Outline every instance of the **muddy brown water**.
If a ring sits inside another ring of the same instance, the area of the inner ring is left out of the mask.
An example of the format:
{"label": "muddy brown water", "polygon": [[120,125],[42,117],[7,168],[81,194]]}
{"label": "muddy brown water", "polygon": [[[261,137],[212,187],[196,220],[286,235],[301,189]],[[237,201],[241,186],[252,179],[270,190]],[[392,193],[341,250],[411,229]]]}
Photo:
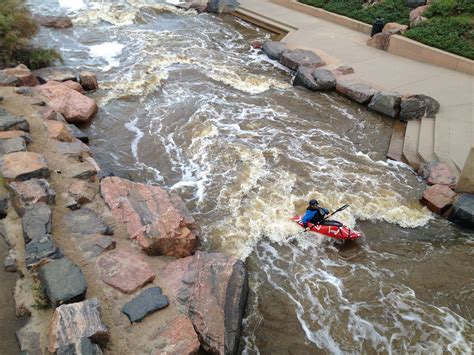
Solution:
{"label": "muddy brown water", "polygon": [[[313,93],[291,86],[291,73],[259,53],[249,49],[248,42],[269,38],[270,34],[231,16],[218,16],[179,11],[169,4],[142,0],[114,1],[48,0],[41,2],[29,2],[35,12],[46,14],[69,14],[74,20],[74,28],[60,31],[42,28],[36,43],[52,45],[63,53],[66,65],[98,72],[101,89],[92,95],[100,105],[100,113],[88,129],[96,159],[105,171],[137,181],[159,184],[179,193],[202,227],[203,247],[208,250],[228,252],[245,260],[249,271],[251,286],[241,342],[241,351],[246,354],[383,353],[470,353],[473,345],[474,274],[473,257],[474,235],[434,216],[417,202],[425,186],[407,166],[384,161],[393,121],[368,112],[362,107],[332,93]],[[286,239],[299,232],[299,227],[288,219],[295,213],[303,213],[307,200],[313,197],[332,210],[347,203],[352,207],[337,215],[338,219],[364,232],[366,237],[350,244],[340,245],[319,236],[306,233],[290,244]]]}

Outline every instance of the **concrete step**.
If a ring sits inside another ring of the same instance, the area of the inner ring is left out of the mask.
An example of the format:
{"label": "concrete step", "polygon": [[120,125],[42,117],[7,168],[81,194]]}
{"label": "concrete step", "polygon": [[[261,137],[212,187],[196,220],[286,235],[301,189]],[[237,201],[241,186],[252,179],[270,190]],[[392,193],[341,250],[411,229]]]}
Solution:
{"label": "concrete step", "polygon": [[297,30],[297,28],[281,22],[270,18],[248,9],[241,6],[233,13],[233,15],[246,21],[253,24],[272,32],[278,36],[274,40],[281,40],[289,33]]}
{"label": "concrete step", "polygon": [[452,158],[451,149],[451,125],[455,123],[450,120],[451,119],[447,119],[443,110],[440,110],[436,117],[435,121],[434,140],[434,154],[436,159],[446,163],[450,166],[451,170],[455,175],[459,176],[462,169],[456,165]]}
{"label": "concrete step", "polygon": [[425,162],[429,162],[435,160],[434,149],[434,140],[435,122],[435,118],[422,118],[421,121],[419,141],[418,152],[420,156]]}
{"label": "concrete step", "polygon": [[411,167],[412,167],[417,171],[422,163],[422,160],[418,153],[419,140],[421,125],[421,120],[412,120],[407,123],[407,127],[405,135],[405,139],[403,147],[403,156]]}
{"label": "concrete step", "polygon": [[398,120],[395,120],[393,128],[389,147],[387,155],[387,158],[392,160],[401,161],[403,160],[403,148],[405,136],[406,128],[406,124]]}

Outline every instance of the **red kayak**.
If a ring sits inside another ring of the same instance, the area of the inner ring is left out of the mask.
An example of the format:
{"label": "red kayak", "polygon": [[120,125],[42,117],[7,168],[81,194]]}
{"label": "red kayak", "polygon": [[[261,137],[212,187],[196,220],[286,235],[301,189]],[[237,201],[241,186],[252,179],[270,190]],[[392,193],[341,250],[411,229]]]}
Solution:
{"label": "red kayak", "polygon": [[[320,224],[315,224],[309,223],[307,224],[311,231],[333,238],[337,239],[346,240],[353,240],[358,238],[364,235],[360,232],[352,230],[345,225],[337,221],[331,220],[327,220]],[[304,227],[302,220],[302,216],[295,216],[291,219],[302,227]]]}

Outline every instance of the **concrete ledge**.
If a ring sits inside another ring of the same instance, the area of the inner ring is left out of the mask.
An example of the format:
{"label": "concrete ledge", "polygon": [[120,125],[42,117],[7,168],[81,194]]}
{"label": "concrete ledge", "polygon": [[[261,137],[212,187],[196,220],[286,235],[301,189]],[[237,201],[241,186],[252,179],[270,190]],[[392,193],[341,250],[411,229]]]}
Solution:
{"label": "concrete ledge", "polygon": [[[418,42],[399,35],[394,35],[390,37],[390,44],[388,52],[399,56],[439,66],[467,74],[474,75],[474,61]],[[365,34],[370,35],[372,26],[362,22],[318,8],[298,2],[297,0],[270,0],[275,4],[301,12],[357,31]]]}
{"label": "concrete ledge", "polygon": [[457,71],[466,73],[474,76],[474,61],[468,59],[442,50],[425,45],[421,43],[399,35],[392,35],[390,38],[390,44],[387,52],[400,56],[435,65],[440,66]]}
{"label": "concrete ledge", "polygon": [[298,29],[285,24],[267,17],[263,16],[245,8],[240,7],[232,14],[235,16],[245,21],[253,24],[264,29],[272,33],[277,37],[273,39],[281,41],[287,34]]}
{"label": "concrete ledge", "polygon": [[309,15],[320,18],[327,21],[338,24],[345,27],[370,35],[372,26],[362,22],[318,8],[298,2],[297,0],[271,0],[273,3],[308,14]]}

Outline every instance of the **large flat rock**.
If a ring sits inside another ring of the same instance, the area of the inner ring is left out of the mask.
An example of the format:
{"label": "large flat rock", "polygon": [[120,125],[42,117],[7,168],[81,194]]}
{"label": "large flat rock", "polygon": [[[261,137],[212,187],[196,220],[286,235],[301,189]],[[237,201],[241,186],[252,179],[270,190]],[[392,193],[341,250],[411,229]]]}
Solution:
{"label": "large flat rock", "polygon": [[322,66],[327,65],[318,55],[313,52],[308,50],[298,49],[293,50],[285,49],[281,54],[279,61],[281,64],[293,70],[297,70],[301,67],[307,67],[315,69]]}
{"label": "large flat rock", "polygon": [[450,218],[453,222],[465,227],[473,229],[474,227],[474,195],[472,194],[463,193],[459,195],[455,202],[453,206],[453,213]]}
{"label": "large flat rock", "polygon": [[161,309],[167,307],[169,303],[167,297],[162,294],[162,289],[159,287],[152,287],[147,289],[142,292],[137,296],[123,306],[122,311],[128,317],[131,322],[141,322],[144,317]]}
{"label": "large flat rock", "polygon": [[[1,108],[0,109],[0,131],[19,131],[30,132],[30,127],[28,121],[21,117],[11,115]],[[12,136],[8,138],[13,138]]]}
{"label": "large flat rock", "polygon": [[50,301],[53,306],[58,306],[62,304],[77,302],[84,299],[87,289],[87,284],[84,276],[80,268],[66,257],[56,260],[54,260],[44,265],[39,268],[39,275],[41,282]]}
{"label": "large flat rock", "polygon": [[446,185],[433,185],[423,192],[421,202],[425,205],[432,211],[438,214],[444,213],[452,204],[457,193],[453,192],[450,187]]}
{"label": "large flat rock", "polygon": [[69,233],[76,235],[91,235],[95,234],[108,235],[114,234],[112,228],[105,224],[102,219],[98,216],[96,212],[88,208],[83,208],[79,209],[79,210],[67,212],[65,216],[65,224],[67,229]]}
{"label": "large flat rock", "polygon": [[62,253],[55,244],[50,234],[45,236],[34,239],[27,243],[25,247],[25,263],[27,268],[31,268],[41,263],[45,260],[59,259],[63,257]]}
{"label": "large flat rock", "polygon": [[400,110],[401,96],[398,92],[381,91],[375,94],[368,105],[368,109],[375,112],[381,113],[390,117],[394,118],[398,118]]}
{"label": "large flat rock", "polygon": [[2,168],[2,174],[7,181],[24,181],[33,178],[49,178],[50,172],[45,157],[41,154],[30,152],[17,152],[4,155],[4,162]]}
{"label": "large flat rock", "polygon": [[107,177],[101,180],[100,189],[101,195],[117,219],[126,225],[129,237],[137,242],[146,253],[153,255],[164,255],[182,257],[188,256],[194,253],[198,246],[197,228],[194,220],[178,195],[169,193],[165,190],[157,186],[134,183],[128,180],[117,177]]}
{"label": "large flat rock", "polygon": [[195,255],[169,263],[162,271],[160,275],[160,282],[166,283],[170,292],[176,292],[176,300],[186,308],[188,314],[201,341],[202,347],[208,352],[216,354],[232,354],[237,352],[243,313],[245,307],[248,290],[248,284],[247,273],[243,262],[226,254],[201,252],[198,251]]}
{"label": "large flat rock", "polygon": [[92,342],[97,343],[102,345],[106,345],[109,339],[108,329],[100,318],[100,308],[99,301],[95,298],[86,301],[70,304],[66,304],[56,308],[49,326],[48,337],[48,343],[47,348],[52,354],[58,349],[80,342],[82,338],[89,338]]}
{"label": "large flat rock", "polygon": [[16,87],[27,86],[32,87],[38,85],[39,83],[37,79],[25,65],[21,64],[16,67],[0,70],[0,86],[12,86]]}
{"label": "large flat rock", "polygon": [[263,43],[263,47],[262,48],[265,53],[271,59],[276,60],[280,60],[283,51],[287,49],[286,44],[282,42],[268,40]]}
{"label": "large flat rock", "polygon": [[352,100],[357,102],[361,104],[366,104],[370,102],[373,97],[377,92],[374,88],[364,83],[346,79],[338,78],[336,85],[336,91]]}
{"label": "large flat rock", "polygon": [[44,203],[38,203],[33,205],[26,209],[24,214],[21,220],[22,227],[25,243],[27,243],[34,239],[43,237],[52,233],[52,212],[50,208]]}
{"label": "large flat rock", "polygon": [[100,277],[103,282],[123,292],[129,294],[134,292],[141,287],[154,280],[155,276],[148,263],[147,263],[140,257],[132,253],[122,250],[118,250],[102,255],[98,261],[98,266],[100,270]]}

